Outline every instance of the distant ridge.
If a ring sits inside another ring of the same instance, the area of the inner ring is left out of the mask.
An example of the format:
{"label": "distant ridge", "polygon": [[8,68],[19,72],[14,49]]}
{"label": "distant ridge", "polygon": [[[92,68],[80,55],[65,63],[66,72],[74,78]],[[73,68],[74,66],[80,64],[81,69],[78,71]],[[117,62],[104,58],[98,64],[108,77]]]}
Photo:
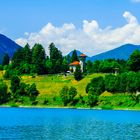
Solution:
{"label": "distant ridge", "polygon": [[140,50],[140,45],[127,44],[123,45],[117,48],[103,53],[93,56],[87,59],[93,61],[98,60],[111,59],[109,58],[114,59],[112,58],[117,59],[122,59],[127,60],[129,57],[134,51],[135,50],[137,49]]}
{"label": "distant ridge", "polygon": [[8,53],[8,54],[10,57],[11,59],[14,53],[17,49],[21,48],[21,46],[20,46],[10,39],[4,35],[0,34],[0,63],[2,63],[3,58],[6,53]]}
{"label": "distant ridge", "polygon": [[[123,45],[119,47],[109,51],[102,53],[99,54],[94,56],[90,57],[87,56],[87,60],[89,60],[93,62],[93,61],[97,60],[112,59],[122,59],[127,60],[129,57],[134,51],[134,50],[138,50],[136,49],[140,50],[140,45],[126,44],[124,45]],[[83,53],[85,52],[81,52],[77,50],[76,51],[78,56]],[[72,50],[69,54],[71,56],[73,52]]]}

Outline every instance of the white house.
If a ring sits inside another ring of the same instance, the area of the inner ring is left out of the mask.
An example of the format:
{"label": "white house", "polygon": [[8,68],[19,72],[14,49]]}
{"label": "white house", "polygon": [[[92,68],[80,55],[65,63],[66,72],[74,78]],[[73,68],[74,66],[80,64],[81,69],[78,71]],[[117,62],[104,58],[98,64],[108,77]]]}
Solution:
{"label": "white house", "polygon": [[72,69],[74,73],[75,71],[77,66],[80,66],[81,68],[82,73],[83,72],[85,68],[85,64],[86,56],[85,54],[81,54],[79,57],[79,60],[81,61],[75,61],[69,64],[70,68],[71,71]]}

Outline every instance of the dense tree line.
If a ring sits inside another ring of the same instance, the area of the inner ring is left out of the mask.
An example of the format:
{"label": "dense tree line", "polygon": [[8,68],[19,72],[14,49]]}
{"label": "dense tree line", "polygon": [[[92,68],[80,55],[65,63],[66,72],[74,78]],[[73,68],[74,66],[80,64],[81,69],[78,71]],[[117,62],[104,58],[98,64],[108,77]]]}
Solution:
{"label": "dense tree line", "polygon": [[92,63],[89,59],[87,62],[87,73],[115,73],[116,69],[117,69],[119,73],[127,72],[132,71],[136,72],[140,71],[140,52],[139,50],[135,50],[130,56],[128,60],[124,60],[116,59],[118,60],[113,59],[97,60]]}
{"label": "dense tree line", "polygon": [[[26,44],[24,48],[19,49],[15,52],[10,64],[9,63],[10,59],[8,55],[9,54],[5,54],[2,64],[0,67],[0,69],[4,69],[3,68],[2,66],[6,66],[9,65],[6,68],[5,78],[8,77],[14,73],[15,75],[28,74],[49,74],[64,73],[68,71],[69,69],[69,64],[74,61],[79,61],[76,50],[73,51],[72,56],[68,55],[65,57],[63,56],[61,51],[56,48],[54,43],[49,44],[49,56],[46,56],[45,50],[41,44],[35,44],[32,49],[30,48],[29,44]],[[118,59],[118,60],[113,59],[99,60],[92,62],[89,59],[86,63],[86,72],[87,74],[94,73],[115,73],[116,70],[120,73],[131,71],[135,71],[136,72],[140,70],[140,65],[139,67],[140,61],[140,51],[136,49],[131,55],[128,60],[122,60]]]}
{"label": "dense tree line", "polygon": [[92,79],[90,83],[87,85],[86,90],[87,94],[90,90],[92,90],[98,94],[96,95],[99,95],[105,91],[105,90],[109,92],[116,93],[137,93],[135,92],[140,91],[140,73],[131,72],[125,73],[124,73],[116,75],[110,74],[104,76],[106,77],[100,77],[102,76]]}
{"label": "dense tree line", "polygon": [[89,103],[91,106],[95,105],[97,100],[100,94],[106,91],[113,93],[132,93],[132,94],[140,91],[140,73],[130,72],[126,72],[128,73],[124,73],[116,75],[110,74],[104,76],[106,77],[101,77],[93,78],[90,83],[87,84],[86,91],[88,94],[89,99]]}
{"label": "dense tree line", "polygon": [[[32,49],[30,48],[29,44],[26,44],[24,48],[21,48],[17,50],[14,54],[10,64],[8,66],[6,70],[5,77],[5,78],[9,78],[12,75],[31,74],[49,74],[62,73],[66,72],[69,68],[69,64],[67,58],[62,56],[62,55],[61,51],[56,48],[54,43],[51,43],[49,47],[49,56],[46,56],[45,50],[41,44],[35,44]],[[3,65],[7,65],[9,63],[8,56],[6,55],[3,60]]]}

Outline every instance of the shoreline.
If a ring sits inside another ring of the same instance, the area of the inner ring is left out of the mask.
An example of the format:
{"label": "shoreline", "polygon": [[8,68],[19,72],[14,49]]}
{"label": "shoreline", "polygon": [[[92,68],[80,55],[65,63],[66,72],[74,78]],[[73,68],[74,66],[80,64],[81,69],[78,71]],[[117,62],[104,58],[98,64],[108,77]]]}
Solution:
{"label": "shoreline", "polygon": [[140,108],[111,108],[113,109],[109,108],[111,109],[106,109],[99,107],[88,108],[87,106],[87,108],[83,107],[69,107],[55,106],[30,106],[24,105],[26,106],[22,105],[16,106],[4,105],[0,105],[0,108],[27,108],[42,109],[68,109],[83,110],[102,110],[100,111],[104,110],[108,110],[121,111],[140,111]]}

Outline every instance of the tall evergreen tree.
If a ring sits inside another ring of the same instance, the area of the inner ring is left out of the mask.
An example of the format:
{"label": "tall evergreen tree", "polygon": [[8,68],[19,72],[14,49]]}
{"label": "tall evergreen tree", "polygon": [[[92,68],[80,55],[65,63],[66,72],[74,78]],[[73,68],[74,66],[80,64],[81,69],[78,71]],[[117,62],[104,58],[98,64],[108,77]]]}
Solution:
{"label": "tall evergreen tree", "polygon": [[4,66],[9,64],[10,58],[8,54],[6,53],[3,58],[2,65]]}
{"label": "tall evergreen tree", "polygon": [[12,98],[17,98],[17,93],[20,86],[20,80],[18,76],[13,76],[11,79],[11,87],[10,87],[12,95]]}
{"label": "tall evergreen tree", "polygon": [[66,57],[64,57],[62,64],[62,66],[63,72],[67,72],[69,68],[69,67]]}
{"label": "tall evergreen tree", "polygon": [[61,51],[56,48],[54,43],[51,43],[49,47],[50,53],[50,60],[52,63],[52,72],[54,73],[58,73],[62,71],[62,65],[63,57]]}
{"label": "tall evergreen tree", "polygon": [[21,66],[20,65],[24,60],[24,52],[23,48],[21,48],[17,50],[14,54],[12,60],[12,64],[14,68],[17,67]]}
{"label": "tall evergreen tree", "polygon": [[76,50],[74,50],[71,57],[71,62],[78,61],[79,61]]}
{"label": "tall evergreen tree", "polygon": [[33,72],[34,72],[38,74],[44,74],[45,72],[45,61],[46,59],[45,55],[45,51],[41,44],[35,44],[33,48],[32,49],[32,57],[33,69],[32,67]]}
{"label": "tall evergreen tree", "polygon": [[26,63],[30,64],[31,62],[31,52],[29,44],[27,43],[24,48],[23,50],[24,52],[24,59],[25,63]]}
{"label": "tall evergreen tree", "polygon": [[80,66],[77,66],[75,72],[74,71],[74,76],[75,80],[79,81],[80,80],[82,79],[82,72]]}
{"label": "tall evergreen tree", "polygon": [[68,54],[66,58],[68,63],[69,65],[71,61],[71,58],[69,54]]}

